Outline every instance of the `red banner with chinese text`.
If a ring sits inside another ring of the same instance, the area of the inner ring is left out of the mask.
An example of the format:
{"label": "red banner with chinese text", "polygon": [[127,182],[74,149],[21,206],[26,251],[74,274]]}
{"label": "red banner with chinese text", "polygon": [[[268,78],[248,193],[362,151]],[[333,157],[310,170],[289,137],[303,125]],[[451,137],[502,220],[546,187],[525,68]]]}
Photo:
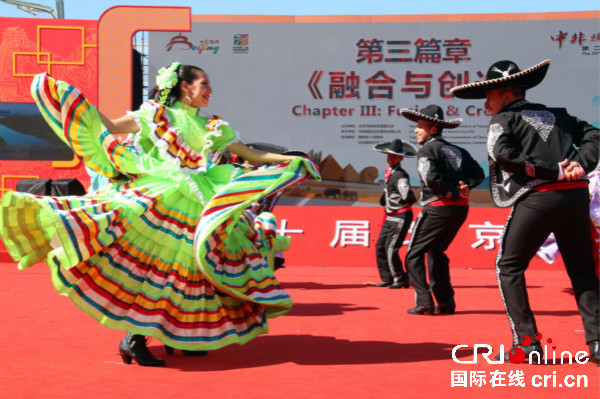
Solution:
{"label": "red banner with chinese text", "polygon": [[[329,207],[325,206],[311,207],[276,206],[275,213],[278,219],[278,232],[292,238],[291,248],[286,253],[286,264],[290,266],[359,266],[376,267],[375,258],[375,246],[384,217],[381,207]],[[494,268],[498,247],[498,241],[501,236],[510,208],[492,208],[470,207],[469,215],[447,252],[450,259],[450,267],[471,268]],[[559,269],[564,267],[560,257],[551,265],[537,256],[531,261],[530,268]],[[401,260],[405,257],[412,230],[412,226],[400,251]],[[422,208],[416,206],[413,210],[415,220]]]}

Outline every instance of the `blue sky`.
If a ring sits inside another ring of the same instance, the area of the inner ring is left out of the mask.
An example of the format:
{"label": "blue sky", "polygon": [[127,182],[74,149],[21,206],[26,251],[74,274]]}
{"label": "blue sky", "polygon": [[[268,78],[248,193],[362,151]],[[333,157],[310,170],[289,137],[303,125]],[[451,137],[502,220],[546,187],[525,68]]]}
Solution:
{"label": "blue sky", "polygon": [[[165,5],[190,6],[193,14],[293,15],[328,15],[427,14],[484,13],[517,13],[600,10],[600,3],[596,0],[559,1],[555,0],[488,1],[474,0],[461,0],[457,1],[447,0],[412,1],[388,0],[383,1],[373,0],[281,0],[274,1],[222,0],[203,1],[195,0],[153,0],[131,1],[121,0],[113,1],[63,0],[65,17],[71,19],[98,19],[104,10],[116,5],[140,5],[161,6]],[[16,6],[0,2],[0,16],[28,18],[51,18],[50,14],[40,13],[35,16],[18,9]],[[26,2],[40,4],[56,8],[56,0],[22,0]]]}

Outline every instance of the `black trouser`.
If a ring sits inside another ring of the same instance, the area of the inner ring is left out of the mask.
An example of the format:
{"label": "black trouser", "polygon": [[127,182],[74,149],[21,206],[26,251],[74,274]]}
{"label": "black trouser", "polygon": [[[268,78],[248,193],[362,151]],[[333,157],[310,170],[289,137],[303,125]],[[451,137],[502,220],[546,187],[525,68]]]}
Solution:
{"label": "black trouser", "polygon": [[413,215],[412,209],[405,212],[394,215],[388,215],[381,229],[376,245],[376,257],[378,270],[382,281],[389,283],[406,278],[406,276],[401,259],[398,253],[403,243],[412,221]]}
{"label": "black trouser", "polygon": [[513,345],[518,344],[522,336],[527,335],[533,338],[538,331],[528,298],[526,282],[524,273],[534,255],[550,233],[554,234],[573,288],[576,302],[583,320],[586,342],[598,340],[600,327],[599,314],[599,280],[594,270],[589,213],[589,194],[586,188],[543,192],[531,191],[515,204],[507,221],[497,259],[496,267],[500,290],[507,312],[513,335]]}
{"label": "black trouser", "polygon": [[[433,306],[432,291],[437,303],[445,303],[455,295],[450,281],[449,260],[445,252],[455,237],[467,217],[468,211],[468,206],[425,206],[417,219],[413,231],[406,258],[406,263],[411,283],[415,289],[415,306]],[[429,274],[429,284],[428,286],[425,265],[425,255],[427,255]]]}

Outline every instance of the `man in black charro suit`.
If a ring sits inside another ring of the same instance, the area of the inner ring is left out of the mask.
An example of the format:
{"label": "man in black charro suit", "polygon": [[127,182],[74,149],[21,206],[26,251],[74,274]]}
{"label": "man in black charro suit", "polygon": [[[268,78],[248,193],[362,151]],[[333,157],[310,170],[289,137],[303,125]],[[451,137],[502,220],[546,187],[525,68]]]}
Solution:
{"label": "man in black charro suit", "polygon": [[590,227],[588,182],[585,175],[595,169],[600,157],[600,130],[568,114],[564,108],[551,108],[525,100],[526,91],[540,83],[544,78],[550,65],[550,60],[546,60],[522,72],[514,62],[506,60],[494,63],[488,70],[486,80],[455,87],[450,89],[457,98],[486,99],[485,107],[492,115],[488,131],[488,150],[492,196],[495,204],[501,207],[512,206],[512,211],[506,223],[496,263],[500,292],[505,305],[513,335],[513,349],[495,357],[509,360],[510,351],[522,350],[528,359],[530,353],[537,352],[542,357],[542,349],[534,316],[529,303],[524,273],[537,250],[550,233],[554,234],[572,284],[575,297],[583,322],[586,342],[589,346],[591,360],[598,364],[600,357],[598,343],[600,332],[599,280],[595,268],[598,259],[597,234]]}
{"label": "man in black charro suit", "polygon": [[[417,123],[415,131],[418,143],[422,145],[417,154],[417,167],[421,183],[420,203],[423,209],[416,221],[413,230],[406,257],[406,262],[411,284],[415,287],[415,307],[407,310],[408,313],[418,315],[431,315],[435,313],[454,314],[456,306],[453,288],[450,281],[449,259],[445,253],[468,216],[469,203],[468,199],[470,190],[480,184],[485,177],[482,169],[466,150],[450,143],[442,137],[442,129],[447,128],[455,128],[461,124],[461,119],[445,121],[443,111],[438,105],[429,105],[421,113],[406,108],[401,110],[402,115],[408,119]],[[429,285],[426,277],[425,258],[427,258]],[[437,304],[434,308],[434,297]]]}
{"label": "man in black charro suit", "polygon": [[384,192],[380,200],[380,204],[385,207],[385,220],[380,232],[376,245],[376,257],[378,270],[382,281],[376,285],[377,287],[400,288],[409,288],[409,279],[398,253],[401,246],[412,222],[413,214],[411,205],[416,202],[416,198],[410,187],[409,175],[400,165],[404,157],[415,157],[418,150],[411,144],[398,139],[390,142],[381,143],[374,146],[374,150],[387,154],[387,161],[388,167],[385,172],[385,179]]}

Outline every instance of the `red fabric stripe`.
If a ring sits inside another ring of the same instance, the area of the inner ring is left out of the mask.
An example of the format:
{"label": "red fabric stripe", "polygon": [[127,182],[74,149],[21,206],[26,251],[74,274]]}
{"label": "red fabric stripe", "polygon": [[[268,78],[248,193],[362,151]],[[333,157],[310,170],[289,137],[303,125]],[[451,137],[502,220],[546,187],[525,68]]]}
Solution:
{"label": "red fabric stripe", "polygon": [[[92,235],[88,226],[80,217],[77,212],[71,212],[75,221],[79,226],[84,235],[84,242],[85,246],[90,254],[94,254],[96,251],[91,244],[92,239]],[[89,219],[93,224],[97,233],[99,230],[98,226],[95,220],[86,213],[88,212],[81,211],[86,215],[87,215]],[[94,241],[96,241],[96,234],[94,234]],[[81,240],[77,241],[81,243]]]}
{"label": "red fabric stripe", "polygon": [[[60,112],[61,110],[60,102],[53,97],[50,90],[48,82],[48,75],[46,74],[42,83],[42,87],[46,96],[51,103],[53,107],[54,107],[56,111]],[[56,86],[55,83],[54,86]]]}
{"label": "red fabric stripe", "polygon": [[[69,209],[66,212],[68,213],[79,227],[82,232],[84,236],[83,244],[84,244],[90,254],[93,254],[95,251],[93,247],[90,242],[91,241],[90,237],[91,237],[88,227],[78,215],[77,211]],[[48,198],[58,204],[61,210],[64,209],[61,202],[59,198],[53,197]],[[98,230],[98,226],[93,218],[89,218],[93,221],[97,231]],[[88,214],[82,210],[86,215]],[[79,239],[78,242],[82,242]]]}
{"label": "red fabric stripe", "polygon": [[213,201],[217,201],[218,199],[225,198],[233,196],[243,196],[248,193],[259,193],[264,191],[260,189],[256,189],[258,190],[248,190],[241,192],[235,192],[223,194],[215,197]]}
{"label": "red fabric stripe", "polygon": [[[211,329],[221,326],[229,322],[236,324],[244,324],[247,320],[257,317],[256,313],[242,314],[244,317],[240,319],[236,319],[232,318],[228,315],[212,322],[197,322],[191,323],[181,322],[172,315],[174,309],[178,315],[186,315],[197,314],[197,311],[183,311],[175,304],[167,298],[161,298],[154,300],[142,294],[134,295],[127,291],[121,286],[115,285],[113,281],[105,278],[103,275],[99,274],[103,281],[119,288],[120,292],[129,294],[133,299],[137,298],[159,306],[148,309],[135,302],[125,302],[117,300],[115,296],[98,284],[87,273],[81,277],[94,292],[119,308],[126,310],[132,310],[142,315],[151,316],[160,315],[166,318],[172,326],[182,329],[194,329],[204,326]],[[202,314],[211,315],[217,315],[221,313],[220,309],[213,311],[204,310]],[[205,293],[210,296],[210,291]],[[247,304],[241,304],[242,307]],[[161,302],[164,305],[160,306]]]}
{"label": "red fabric stripe", "polygon": [[432,202],[426,205],[427,206],[468,206],[469,204],[468,199],[466,198],[460,198],[456,201],[444,198]]}
{"label": "red fabric stripe", "polygon": [[588,188],[589,181],[585,180],[578,180],[574,181],[570,181],[551,183],[545,184],[538,186],[534,187],[532,190],[540,192],[553,191],[567,190],[581,188]]}
{"label": "red fabric stripe", "polygon": [[[172,157],[179,159],[182,163],[182,167],[186,167],[191,169],[195,169],[199,168],[199,164],[203,158],[202,155],[189,150],[177,140],[178,135],[172,130],[166,113],[164,107],[158,107],[154,120],[158,125],[155,134],[160,141],[164,141],[168,145],[166,150]],[[192,155],[192,153],[196,154],[198,155]]]}
{"label": "red fabric stripe", "polygon": [[[63,130],[66,134],[68,128],[69,128],[70,124],[73,119],[73,116],[76,110],[81,104],[85,103],[85,99],[81,93],[76,97],[76,98],[72,100],[68,109],[66,116],[63,120]],[[70,134],[67,138],[71,138]],[[73,140],[69,140],[70,143]]]}
{"label": "red fabric stripe", "polygon": [[185,229],[188,232],[193,234],[195,230],[196,226],[191,226],[188,222],[183,222],[176,218],[168,215],[164,215],[158,212],[158,210],[153,207],[150,209],[150,213],[156,217],[157,219],[168,223],[176,226],[181,229]]}
{"label": "red fabric stripe", "polygon": [[106,151],[107,154],[110,158],[114,165],[114,158],[113,153],[114,149],[120,144],[115,140],[113,142],[112,140]]}
{"label": "red fabric stripe", "polygon": [[[241,309],[242,318],[233,318],[227,315],[217,320],[209,322],[200,321],[192,323],[179,321],[172,313],[183,316],[188,315],[197,314],[197,311],[183,311],[175,304],[167,298],[162,298],[154,300],[142,294],[134,295],[126,290],[121,286],[115,285],[113,281],[106,278],[99,273],[99,277],[109,285],[118,286],[120,293],[127,293],[132,298],[132,302],[126,302],[115,299],[117,298],[101,286],[86,273],[80,277],[88,286],[92,291],[120,309],[134,311],[140,314],[148,316],[154,316],[158,315],[162,316],[172,325],[180,329],[190,329],[205,328],[210,329],[217,328],[228,323],[236,325],[244,325],[248,320],[258,318],[257,312],[247,312],[244,314]],[[133,301],[137,298],[159,306],[148,309]],[[220,308],[214,311],[204,310],[202,314],[209,315],[217,315],[221,313]],[[241,304],[239,308],[244,307],[248,309],[247,304]],[[205,294],[211,295],[211,292],[205,290]]]}
{"label": "red fabric stripe", "polygon": [[410,206],[406,206],[408,207],[401,208],[395,211],[386,214],[389,215],[391,215],[390,216],[404,213],[412,209],[412,207]]}
{"label": "red fabric stripe", "polygon": [[[279,285],[274,285],[272,284],[268,286],[263,288],[255,287],[251,287],[245,291],[243,293],[249,296],[255,292],[260,292],[264,293],[271,292],[275,290],[279,290],[281,289]],[[239,289],[240,288],[234,287],[235,288]]]}

